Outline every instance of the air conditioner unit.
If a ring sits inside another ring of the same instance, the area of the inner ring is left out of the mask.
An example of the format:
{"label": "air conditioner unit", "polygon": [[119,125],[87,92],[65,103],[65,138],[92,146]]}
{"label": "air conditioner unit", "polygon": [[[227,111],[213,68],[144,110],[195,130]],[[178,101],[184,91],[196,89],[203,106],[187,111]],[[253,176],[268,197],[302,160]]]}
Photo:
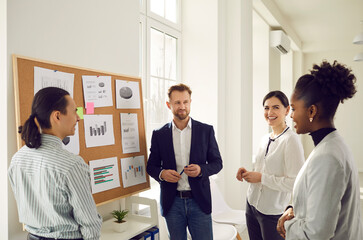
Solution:
{"label": "air conditioner unit", "polygon": [[286,54],[289,52],[290,48],[290,40],[286,34],[281,30],[273,30],[275,31],[270,31],[270,47],[272,47],[279,51],[282,54]]}

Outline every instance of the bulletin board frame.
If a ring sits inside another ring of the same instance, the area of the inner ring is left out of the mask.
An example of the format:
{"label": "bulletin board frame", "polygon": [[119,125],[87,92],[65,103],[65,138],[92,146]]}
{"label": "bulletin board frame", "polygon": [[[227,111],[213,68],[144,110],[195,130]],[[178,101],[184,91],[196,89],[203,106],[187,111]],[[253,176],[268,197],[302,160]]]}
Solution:
{"label": "bulletin board frame", "polygon": [[[82,85],[82,75],[101,76],[111,76],[113,106],[109,107],[94,108],[94,114],[112,114],[114,131],[115,143],[114,145],[86,148],[84,129],[84,120],[78,121],[80,150],[80,155],[88,165],[90,160],[95,160],[113,157],[117,157],[119,175],[120,187],[93,194],[96,205],[98,206],[150,189],[150,179],[144,168],[144,170],[147,182],[125,188],[123,187],[121,165],[121,158],[144,156],[144,163],[146,169],[147,159],[147,151],[144,116],[141,79],[137,77],[130,76],[79,67],[26,57],[18,55],[13,55],[13,74],[15,102],[16,130],[18,131],[18,127],[23,125],[31,113],[31,106],[34,95],[34,67],[39,67],[56,71],[74,74],[74,94],[73,98],[76,103],[77,107],[83,107],[85,110],[84,95]],[[121,122],[120,113],[136,113],[138,120],[139,140],[140,152],[126,154],[122,152]],[[134,81],[139,83],[140,109],[117,109],[115,92],[116,84],[116,80]],[[19,150],[25,144],[21,138],[21,135],[17,132],[17,146]]]}

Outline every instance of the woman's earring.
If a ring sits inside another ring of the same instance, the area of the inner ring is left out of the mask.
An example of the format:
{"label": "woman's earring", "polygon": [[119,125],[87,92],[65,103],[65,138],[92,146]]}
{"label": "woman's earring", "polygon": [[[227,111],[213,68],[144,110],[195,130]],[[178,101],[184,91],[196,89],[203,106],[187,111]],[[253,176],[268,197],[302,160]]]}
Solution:
{"label": "woman's earring", "polygon": [[313,118],[309,118],[309,121],[312,122],[313,120]]}

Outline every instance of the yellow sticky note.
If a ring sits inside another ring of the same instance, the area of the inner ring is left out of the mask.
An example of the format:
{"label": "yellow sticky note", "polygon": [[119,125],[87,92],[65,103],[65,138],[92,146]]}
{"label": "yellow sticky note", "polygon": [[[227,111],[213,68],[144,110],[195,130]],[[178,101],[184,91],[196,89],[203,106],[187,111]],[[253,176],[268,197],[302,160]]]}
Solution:
{"label": "yellow sticky note", "polygon": [[80,119],[84,119],[83,114],[83,107],[77,107],[77,113],[80,118]]}

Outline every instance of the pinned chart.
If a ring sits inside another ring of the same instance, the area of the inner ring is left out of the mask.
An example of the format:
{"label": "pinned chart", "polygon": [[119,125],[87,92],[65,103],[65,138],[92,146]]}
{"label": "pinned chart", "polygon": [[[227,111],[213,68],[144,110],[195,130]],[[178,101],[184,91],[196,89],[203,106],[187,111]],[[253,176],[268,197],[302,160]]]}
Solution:
{"label": "pinned chart", "polygon": [[111,158],[103,159],[90,161],[89,164],[90,169],[91,181],[92,192],[93,194],[115,188],[120,186],[118,169],[117,158],[118,157],[113,157]]}
{"label": "pinned chart", "polygon": [[138,82],[122,80],[116,80],[116,103],[117,109],[139,109],[140,107],[140,93],[139,84]]}
{"label": "pinned chart", "polygon": [[135,156],[137,157],[124,158],[120,159],[121,163],[122,176],[123,186],[124,188],[132,186],[146,182],[145,165],[144,160],[144,156]]}
{"label": "pinned chart", "polygon": [[95,147],[102,146],[111,145],[115,144],[115,140],[113,130],[113,115],[84,115],[85,137],[86,143],[86,147]]}
{"label": "pinned chart", "polygon": [[39,67],[34,67],[34,95],[41,89],[48,87],[56,87],[61,88],[69,92],[70,95],[73,99],[74,81],[74,74],[58,71],[56,69],[52,70]]}
{"label": "pinned chart", "polygon": [[107,125],[106,121],[102,121],[104,122],[100,124],[102,125],[99,125],[95,124],[94,126],[90,126],[89,132],[90,130],[90,136],[95,136],[99,135],[97,136],[105,135],[107,132]]}
{"label": "pinned chart", "polygon": [[137,113],[120,113],[121,125],[122,147],[123,154],[124,153],[129,153],[140,152],[139,135],[138,125],[137,118]]}
{"label": "pinned chart", "polygon": [[100,107],[114,106],[113,105],[112,95],[111,88],[111,76],[84,76],[86,75],[82,76],[83,84],[84,102],[93,102],[95,108]]}

